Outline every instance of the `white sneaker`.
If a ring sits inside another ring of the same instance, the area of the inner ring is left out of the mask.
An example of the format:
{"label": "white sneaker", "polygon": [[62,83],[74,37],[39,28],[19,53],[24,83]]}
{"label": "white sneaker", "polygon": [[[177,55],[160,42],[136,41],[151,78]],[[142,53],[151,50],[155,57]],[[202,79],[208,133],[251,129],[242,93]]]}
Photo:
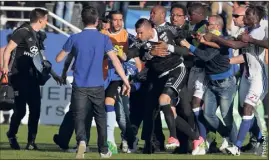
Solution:
{"label": "white sneaker", "polygon": [[137,151],[138,147],[138,143],[139,139],[137,137],[133,143],[133,148],[128,148],[127,153],[135,153]]}
{"label": "white sneaker", "polygon": [[228,140],[229,142],[228,138],[223,138],[223,141],[221,147],[219,149],[222,153],[226,154],[227,153],[225,149],[229,147],[229,143]]}
{"label": "white sneaker", "polygon": [[103,158],[110,158],[112,156],[112,152],[108,150],[108,152],[106,154],[100,153],[100,157]]}
{"label": "white sneaker", "polygon": [[180,146],[180,144],[178,140],[179,139],[173,138],[175,137],[170,137],[168,140],[168,142],[165,147],[167,150],[174,150],[176,148]]}
{"label": "white sneaker", "polygon": [[235,156],[240,156],[240,149],[236,146],[235,145],[231,147],[227,147],[225,150],[229,153]]}
{"label": "white sneaker", "polygon": [[77,154],[76,155],[76,159],[83,159],[84,158],[84,154],[86,151],[86,145],[85,141],[80,141],[80,142],[78,146]]}
{"label": "white sneaker", "polygon": [[[72,153],[76,153],[77,151],[77,147],[73,147],[75,148],[71,148],[69,149],[63,151],[65,152]],[[86,152],[90,152],[90,151],[89,147],[86,147]]]}
{"label": "white sneaker", "polygon": [[127,153],[128,151],[128,144],[126,140],[122,140],[122,152]]}
{"label": "white sneaker", "polygon": [[192,155],[205,155],[206,153],[206,151],[204,143],[202,144],[198,147],[197,147],[193,150],[192,151]]}
{"label": "white sneaker", "polygon": [[205,145],[204,140],[200,135],[199,139],[193,141],[193,146],[192,155],[205,155],[206,153]]}

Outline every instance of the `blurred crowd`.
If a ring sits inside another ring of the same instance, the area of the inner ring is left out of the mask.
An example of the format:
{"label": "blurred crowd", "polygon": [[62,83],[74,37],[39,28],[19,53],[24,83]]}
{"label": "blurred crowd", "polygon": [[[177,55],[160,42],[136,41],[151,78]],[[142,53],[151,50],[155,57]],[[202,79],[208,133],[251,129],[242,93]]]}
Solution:
{"label": "blurred crowd", "polygon": [[[169,9],[171,5],[177,4],[181,4],[187,7],[196,2],[188,1],[172,1],[174,2],[166,1],[106,1],[73,1],[65,2],[57,1],[59,2],[51,1],[43,1],[39,2],[31,1],[24,2],[10,1],[5,2],[1,2],[1,6],[15,6],[38,7],[42,7],[46,8],[54,13],[68,22],[74,24],[72,25],[78,26],[78,24],[72,22],[74,15],[74,9],[76,5],[79,5],[81,9],[85,6],[89,5],[94,6],[98,9],[100,16],[107,11],[115,10],[119,10],[123,13],[125,22],[126,18],[128,8],[135,8],[145,10],[155,5],[161,5]],[[261,1],[263,2],[258,1],[254,2],[248,1],[237,1],[221,2],[205,1],[201,3],[209,9],[207,11],[213,15],[217,14],[222,15],[223,19],[225,19],[227,25],[225,27],[227,31],[231,31],[233,25],[232,20],[232,13],[234,8],[241,6],[248,6],[249,4],[253,4],[263,6],[268,9],[268,1]],[[5,17],[12,18],[25,18],[29,17],[30,12],[12,11],[0,11],[0,15],[4,15]],[[13,29],[21,25],[22,22],[10,21],[5,24],[1,24],[7,29]],[[72,32],[69,28],[58,21],[54,21],[53,24],[57,27],[66,32]],[[52,31],[52,28],[47,30]]]}

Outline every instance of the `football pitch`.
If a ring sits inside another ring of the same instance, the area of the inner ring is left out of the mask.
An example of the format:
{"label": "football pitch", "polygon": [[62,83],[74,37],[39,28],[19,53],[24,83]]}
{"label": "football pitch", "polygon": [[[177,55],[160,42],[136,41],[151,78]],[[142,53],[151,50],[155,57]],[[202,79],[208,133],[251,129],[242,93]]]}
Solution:
{"label": "football pitch", "polygon": [[[39,131],[37,137],[36,142],[40,150],[38,151],[30,151],[23,149],[26,145],[27,133],[28,130],[26,125],[21,125],[17,137],[18,137],[18,141],[22,149],[14,151],[10,149],[6,133],[8,129],[8,125],[0,125],[0,159],[41,159],[66,159],[70,160],[75,159],[75,153],[67,153],[60,150],[57,145],[55,145],[52,139],[54,134],[57,134],[59,126],[49,126],[39,125]],[[134,154],[130,154],[120,153],[120,149],[118,154],[114,155],[109,159],[120,159],[118,160],[131,159],[135,160],[139,159],[141,160],[146,159],[153,160],[157,159],[170,160],[180,160],[184,159],[191,160],[195,159],[226,160],[239,160],[237,159],[261,160],[268,159],[268,156],[265,157],[257,156],[253,154],[242,153],[240,156],[225,155],[221,153],[202,155],[204,156],[193,156],[190,154],[171,154],[171,152],[162,152],[149,155],[150,154],[143,154],[139,151]],[[92,127],[91,133],[90,148],[91,152],[85,154],[85,159],[100,159],[96,143],[97,139],[96,127]],[[120,136],[120,132],[119,128],[115,128],[115,136],[117,145],[120,145],[121,140]],[[216,135],[218,146],[220,146],[222,141],[221,137],[218,135]],[[69,146],[71,147],[75,146],[75,136],[73,136]],[[166,138],[168,137],[169,133],[167,129],[164,129],[164,133]],[[139,143],[139,147],[143,147],[144,141],[140,140]],[[247,137],[245,143],[249,142]],[[141,129],[139,133],[141,135]]]}

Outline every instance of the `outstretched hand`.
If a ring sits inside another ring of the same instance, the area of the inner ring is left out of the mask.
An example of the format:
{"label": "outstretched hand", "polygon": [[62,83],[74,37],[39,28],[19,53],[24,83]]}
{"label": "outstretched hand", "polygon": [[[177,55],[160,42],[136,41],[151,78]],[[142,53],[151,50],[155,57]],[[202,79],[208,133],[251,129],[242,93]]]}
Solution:
{"label": "outstretched hand", "polygon": [[130,95],[131,87],[129,82],[126,83],[125,81],[122,87],[122,95],[128,96],[129,98]]}
{"label": "outstretched hand", "polygon": [[62,74],[61,76],[62,80],[62,84],[65,85],[67,84],[67,80],[66,82],[67,78],[67,75],[63,73]]}
{"label": "outstretched hand", "polygon": [[151,55],[160,57],[164,57],[168,55],[169,55],[168,49],[168,45],[164,42],[163,41],[159,41],[158,44],[154,45],[153,46],[150,52],[151,54]]}
{"label": "outstretched hand", "polygon": [[208,34],[203,35],[203,37],[207,42],[211,42],[213,38],[214,34],[210,33],[206,33]]}

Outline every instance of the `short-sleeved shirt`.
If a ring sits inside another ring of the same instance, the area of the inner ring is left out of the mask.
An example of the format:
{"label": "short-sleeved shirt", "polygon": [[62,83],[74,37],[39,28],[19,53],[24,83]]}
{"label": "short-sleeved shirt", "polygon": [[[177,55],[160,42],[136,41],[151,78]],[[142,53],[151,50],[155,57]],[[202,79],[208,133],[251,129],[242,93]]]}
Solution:
{"label": "short-sleeved shirt", "polygon": [[73,78],[74,76],[73,86],[80,87],[99,87],[104,85],[103,72],[102,67],[104,54],[114,49],[113,48],[112,43],[109,37],[99,32],[97,29],[89,28],[90,29],[85,29],[81,32],[73,35],[69,37],[69,38],[64,45],[63,48],[64,51],[69,53],[71,52],[75,56],[74,69]]}
{"label": "short-sleeved shirt", "polygon": [[32,34],[27,29],[23,28],[18,28],[18,29],[14,31],[13,35],[11,36],[11,40],[15,42],[17,45],[16,49],[14,49],[15,55],[15,57],[11,71],[14,75],[18,73],[23,75],[19,75],[21,76],[25,76],[25,77],[34,75],[34,70],[33,57],[37,55],[39,51],[38,50],[37,44],[34,39]]}
{"label": "short-sleeved shirt", "polygon": [[[246,69],[250,77],[251,76],[253,78],[258,79],[256,78],[260,75],[258,74],[264,74],[265,72],[266,66],[264,62],[265,53],[265,49],[257,45],[253,44],[249,44],[249,47],[245,49],[246,58],[246,62],[248,69]],[[265,29],[261,26],[257,28],[252,30],[249,34],[252,38],[259,40],[264,40],[265,36]]]}
{"label": "short-sleeved shirt", "polygon": [[260,26],[264,28],[265,34],[265,39],[268,39],[268,26],[269,22],[268,24],[268,19],[262,19],[260,22]]}

